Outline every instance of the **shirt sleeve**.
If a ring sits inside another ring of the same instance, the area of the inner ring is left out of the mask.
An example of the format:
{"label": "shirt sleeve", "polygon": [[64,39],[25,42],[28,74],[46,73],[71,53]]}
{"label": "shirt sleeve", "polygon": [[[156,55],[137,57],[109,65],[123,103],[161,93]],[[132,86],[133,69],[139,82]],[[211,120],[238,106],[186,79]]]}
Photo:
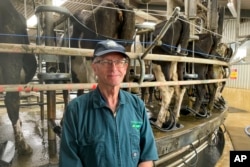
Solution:
{"label": "shirt sleeve", "polygon": [[141,128],[141,138],[140,145],[141,151],[140,162],[152,160],[156,160],[158,159],[158,155],[155,141],[151,126],[149,120],[144,103],[140,105],[144,107],[142,109],[143,115],[143,124]]}
{"label": "shirt sleeve", "polygon": [[65,111],[63,119],[62,131],[60,147],[59,160],[59,167],[67,167],[71,166],[78,167],[83,167],[80,157],[78,155],[77,132],[76,134],[77,130],[77,112],[75,112],[75,109],[71,103],[71,105],[69,104],[66,111]]}

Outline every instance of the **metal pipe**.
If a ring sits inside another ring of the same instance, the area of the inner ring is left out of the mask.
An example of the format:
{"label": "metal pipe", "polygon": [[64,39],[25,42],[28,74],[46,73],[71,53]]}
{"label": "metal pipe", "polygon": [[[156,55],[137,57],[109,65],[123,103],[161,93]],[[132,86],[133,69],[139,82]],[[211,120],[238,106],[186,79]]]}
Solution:
{"label": "metal pipe", "polygon": [[[19,104],[20,107],[29,106],[40,105],[38,106],[43,105],[47,105],[47,103],[43,103],[37,102],[39,103],[31,103],[23,104]],[[60,102],[56,102],[56,104],[64,104],[64,102],[62,101]],[[0,105],[0,108],[4,108],[7,106],[3,105]]]}
{"label": "metal pipe", "polygon": [[[192,160],[192,157],[193,159],[195,155],[196,156],[194,152],[193,150],[192,152],[188,154],[181,159],[179,159],[173,163],[167,166],[171,167],[175,167],[177,166],[186,165],[184,164]],[[203,150],[208,146],[208,142],[206,140],[202,145],[197,148],[196,149],[197,153],[201,152]],[[185,163],[183,162],[184,160],[182,159],[185,159]]]}
{"label": "metal pipe", "polygon": [[[47,90],[47,110],[48,134],[49,156],[49,160],[52,161],[56,158],[57,150],[56,139],[56,135],[53,130],[49,125],[49,120],[54,120],[56,117],[56,101],[55,97],[56,91],[54,90]],[[55,46],[55,42],[54,39],[47,37],[52,37],[54,36],[53,13],[51,12],[45,12],[45,25],[46,25],[44,29],[45,37],[45,45],[48,46]],[[53,62],[46,62],[46,60],[45,59],[46,65],[46,72],[48,72],[51,70],[48,68],[52,67],[55,67],[56,69],[57,64]],[[52,0],[45,0],[45,4],[48,5],[52,5]],[[52,57],[55,55],[49,55]]]}
{"label": "metal pipe", "polygon": [[202,3],[198,2],[197,1],[197,6],[201,8],[203,10],[207,12],[208,8],[207,10],[207,6],[206,8]]}
{"label": "metal pipe", "polygon": [[[31,92],[31,91],[35,92],[49,90],[67,90],[71,91],[81,89],[94,89],[97,87],[97,83],[81,83],[79,84],[30,84],[24,85],[26,84],[14,85],[0,85],[0,92]],[[164,86],[169,85],[167,86],[182,85],[186,85],[205,84],[223,82],[227,81],[227,78],[223,79],[219,79],[201,80],[193,80],[177,81],[157,82],[144,82],[140,84],[139,84],[135,82],[127,82],[121,83],[121,87],[123,88],[142,87]]]}
{"label": "metal pipe", "polygon": [[[32,45],[16,44],[0,43],[0,53],[16,53],[37,54],[48,54],[62,56],[69,56],[67,55],[75,56],[88,57],[92,57],[93,55],[93,50],[91,49],[82,49],[72,48],[62,47],[44,46]],[[183,57],[170,55],[150,54],[149,53],[145,59],[146,60],[152,60],[169,61],[186,62],[204,64],[211,64],[218,65],[226,66],[230,65],[227,62],[202,58]],[[127,52],[127,53],[131,59],[137,59],[138,57],[138,53]]]}
{"label": "metal pipe", "polygon": [[[188,146],[185,146],[178,150],[172,153],[170,153],[162,157],[160,157],[160,159],[156,161],[155,160],[155,165],[159,165],[179,155],[183,153],[191,148],[191,145],[186,145]],[[199,144],[199,143],[207,138],[207,136],[202,137],[200,140],[198,140],[194,141],[192,144],[192,145],[196,145]]]}
{"label": "metal pipe", "polygon": [[[207,136],[205,136],[198,140],[195,140],[192,144],[185,146],[178,150],[172,153],[170,153],[160,158],[159,160],[155,161],[155,164],[156,166],[168,161],[173,158],[178,156],[179,155],[190,149],[192,145],[198,147],[196,148],[198,153],[202,151],[202,150],[208,146],[208,141],[205,141],[209,135]],[[194,156],[194,152],[193,151],[182,158],[185,159],[186,159],[187,162],[191,160]],[[180,159],[170,164],[168,164],[168,166],[172,166],[174,167],[183,163],[183,160],[181,159]],[[204,143],[200,145],[198,145],[202,142],[200,141],[204,141]],[[214,135],[213,138],[215,137]]]}

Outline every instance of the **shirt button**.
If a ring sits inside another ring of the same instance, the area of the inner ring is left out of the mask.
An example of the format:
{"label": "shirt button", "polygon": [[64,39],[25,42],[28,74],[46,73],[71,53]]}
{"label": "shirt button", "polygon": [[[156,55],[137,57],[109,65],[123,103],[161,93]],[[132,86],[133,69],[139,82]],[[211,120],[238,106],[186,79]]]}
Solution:
{"label": "shirt button", "polygon": [[133,157],[136,157],[137,155],[137,153],[133,153]]}

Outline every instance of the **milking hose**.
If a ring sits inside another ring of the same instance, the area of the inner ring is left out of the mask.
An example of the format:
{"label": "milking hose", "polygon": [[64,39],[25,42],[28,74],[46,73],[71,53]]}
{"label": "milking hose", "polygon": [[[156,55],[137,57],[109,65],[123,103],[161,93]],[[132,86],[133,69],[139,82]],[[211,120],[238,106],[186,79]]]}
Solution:
{"label": "milking hose", "polygon": [[249,125],[245,127],[245,132],[249,137],[250,135],[250,125]]}

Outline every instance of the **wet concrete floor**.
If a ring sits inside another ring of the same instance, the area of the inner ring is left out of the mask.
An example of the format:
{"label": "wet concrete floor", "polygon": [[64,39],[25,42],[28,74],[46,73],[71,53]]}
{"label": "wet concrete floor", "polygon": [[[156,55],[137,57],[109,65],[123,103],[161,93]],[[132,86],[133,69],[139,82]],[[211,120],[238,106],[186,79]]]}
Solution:
{"label": "wet concrete floor", "polygon": [[[32,147],[33,151],[32,155],[20,155],[16,152],[13,160],[11,165],[4,164],[0,165],[0,167],[54,167],[58,166],[58,154],[54,154],[53,158],[49,158],[48,140],[48,136],[46,116],[46,105],[45,108],[45,120],[41,122],[40,111],[40,107],[37,105],[33,105],[29,106],[22,106],[20,109],[20,117],[22,121],[22,129],[26,140],[28,144]],[[8,140],[14,142],[13,128],[12,127],[11,122],[8,117],[5,107],[0,107],[0,130],[1,134],[0,139],[0,144]],[[64,108],[63,104],[56,104],[56,121],[59,123],[62,117]],[[34,99],[26,99],[22,100],[22,104],[32,104],[36,102],[34,97]],[[55,149],[56,147],[58,153],[59,147],[59,142],[60,138],[56,137],[56,144]],[[1,98],[0,103],[3,106],[3,102]],[[57,99],[57,101],[62,101],[62,99]]]}

